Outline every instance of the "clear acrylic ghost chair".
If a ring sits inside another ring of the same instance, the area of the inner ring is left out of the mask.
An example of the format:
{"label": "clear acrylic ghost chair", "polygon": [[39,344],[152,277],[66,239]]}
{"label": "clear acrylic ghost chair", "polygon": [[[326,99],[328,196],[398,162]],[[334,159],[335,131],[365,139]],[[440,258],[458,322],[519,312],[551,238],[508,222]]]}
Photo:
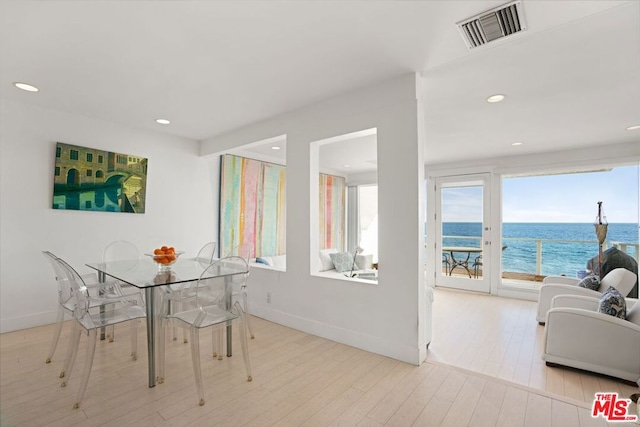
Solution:
{"label": "clear acrylic ghost chair", "polygon": [[205,244],[199,251],[196,258],[201,264],[205,268],[212,264],[216,260],[217,244],[214,240]]}
{"label": "clear acrylic ghost chair", "polygon": [[[108,244],[103,251],[102,258],[103,262],[116,262],[120,263],[118,269],[122,271],[130,270],[136,266],[140,260],[141,256],[140,252],[135,244],[125,240],[117,240]],[[121,283],[121,286],[129,287],[129,285],[125,283]]]}
{"label": "clear acrylic ghost chair", "polygon": [[[71,299],[71,285],[67,279],[65,272],[61,269],[61,265],[57,261],[59,257],[48,251],[42,251],[43,255],[51,267],[58,287],[58,310],[56,318],[56,325],[49,352],[47,356],[46,363],[51,363],[54,354],[58,343],[65,316],[65,315],[72,316],[73,312],[73,307],[70,303]],[[103,283],[98,283],[96,274],[89,274],[81,276],[87,287],[96,298],[100,293],[106,298],[122,296],[123,294],[117,282],[112,281]],[[91,307],[97,307],[104,304],[102,299],[96,300],[92,297],[90,301]],[[62,371],[59,377],[63,378],[66,372]]]}
{"label": "clear acrylic ghost chair", "polygon": [[[174,284],[162,288],[164,289],[162,304],[168,304],[166,311],[169,313],[185,310],[189,303],[194,303],[195,299],[194,289],[190,288],[187,284]],[[217,243],[213,241],[207,243],[201,248],[196,256],[196,260],[200,263],[203,269],[207,268],[210,264],[214,262],[217,248]],[[183,342],[188,344],[188,332],[183,329]],[[177,338],[176,327],[172,325],[172,335],[174,342]]]}
{"label": "clear acrylic ghost chair", "polygon": [[[251,339],[255,338],[251,322],[251,316],[248,304],[248,295],[247,280],[240,285],[234,285],[233,290],[233,300],[241,302],[244,312],[246,313],[247,319],[246,323]],[[248,243],[244,243],[233,248],[230,252],[228,256],[239,256],[245,259],[248,264],[253,256],[253,246]],[[214,350],[214,352],[214,358],[216,355]],[[221,358],[221,354],[217,357]]]}
{"label": "clear acrylic ghost chair", "polygon": [[118,297],[103,298],[103,303],[112,305],[112,309],[103,313],[91,305],[98,300],[90,297],[88,288],[80,275],[65,261],[58,258],[57,260],[66,279],[71,286],[71,294],[68,304],[73,307],[72,311],[75,322],[67,352],[64,369],[66,376],[61,383],[61,388],[66,386],[72,373],[79,347],[80,336],[83,330],[87,333],[89,338],[86,353],[86,357],[80,385],[73,409],[79,408],[87,386],[93,362],[96,346],[97,330],[103,327],[111,326],[131,320],[131,329],[132,359],[136,361],[138,320],[146,317],[144,303],[140,294],[130,294]]}
{"label": "clear acrylic ghost chair", "polygon": [[[103,251],[102,258],[102,262],[119,262],[119,271],[124,271],[129,270],[136,266],[140,260],[141,256],[140,252],[135,244],[125,240],[117,240],[108,244]],[[113,342],[114,338],[114,328],[108,328],[111,330],[107,330],[107,338],[109,342]],[[128,283],[119,282],[121,289],[132,288]],[[134,290],[137,294],[140,291]]]}
{"label": "clear acrylic ghost chair", "polygon": [[[191,350],[194,372],[199,398],[199,406],[204,405],[204,392],[201,367],[199,341],[199,330],[208,327],[221,330],[230,322],[236,319],[240,319],[240,337],[243,356],[247,374],[247,381],[252,381],[252,377],[245,323],[246,317],[239,302],[231,303],[231,283],[229,279],[245,280],[248,275],[248,265],[245,259],[233,256],[221,259],[209,265],[195,284],[191,284],[196,296],[196,308],[190,310],[169,314],[165,312],[160,316],[160,321],[175,320],[182,327],[189,328],[191,339]],[[160,334],[159,346],[160,350],[159,373],[163,380],[165,369],[164,334]],[[219,338],[218,347],[222,348],[222,333],[214,335]]]}

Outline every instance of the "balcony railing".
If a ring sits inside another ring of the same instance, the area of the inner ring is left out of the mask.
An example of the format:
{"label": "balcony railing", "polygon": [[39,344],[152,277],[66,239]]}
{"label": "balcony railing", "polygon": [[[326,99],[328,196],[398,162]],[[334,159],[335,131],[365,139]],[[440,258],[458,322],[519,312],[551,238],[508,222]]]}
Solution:
{"label": "balcony railing", "polygon": [[[577,271],[585,270],[587,261],[598,254],[598,242],[594,240],[572,240],[525,238],[503,238],[502,243],[506,248],[502,253],[502,272],[524,273],[539,276],[562,274],[575,276]],[[470,236],[443,236],[443,246],[453,246],[480,247],[482,238]],[[605,241],[603,250],[614,245],[640,262],[640,244],[632,242]]]}

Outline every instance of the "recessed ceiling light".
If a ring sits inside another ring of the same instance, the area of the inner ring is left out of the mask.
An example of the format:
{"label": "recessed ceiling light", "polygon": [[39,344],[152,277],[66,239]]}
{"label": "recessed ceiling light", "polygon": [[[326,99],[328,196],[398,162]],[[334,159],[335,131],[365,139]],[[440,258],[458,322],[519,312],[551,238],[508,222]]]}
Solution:
{"label": "recessed ceiling light", "polygon": [[505,95],[499,94],[494,94],[496,95],[489,96],[486,101],[490,103],[495,103],[503,101],[505,99]]}
{"label": "recessed ceiling light", "polygon": [[514,146],[519,146],[523,144],[522,142],[515,142],[510,145]]}
{"label": "recessed ceiling light", "polygon": [[347,164],[344,164],[343,167],[348,168],[351,166]]}
{"label": "recessed ceiling light", "polygon": [[33,92],[38,92],[39,90],[38,88],[32,85],[26,83],[20,82],[16,82],[12,83],[18,88],[26,91]]}
{"label": "recessed ceiling light", "polygon": [[629,131],[636,130],[640,130],[640,125],[635,125],[633,126],[628,127],[625,129]]}
{"label": "recessed ceiling light", "polygon": [[271,149],[274,150],[279,150],[282,148],[278,146],[272,146]]}
{"label": "recessed ceiling light", "polygon": [[155,119],[156,123],[164,125],[166,125],[170,124],[170,121],[166,119]]}

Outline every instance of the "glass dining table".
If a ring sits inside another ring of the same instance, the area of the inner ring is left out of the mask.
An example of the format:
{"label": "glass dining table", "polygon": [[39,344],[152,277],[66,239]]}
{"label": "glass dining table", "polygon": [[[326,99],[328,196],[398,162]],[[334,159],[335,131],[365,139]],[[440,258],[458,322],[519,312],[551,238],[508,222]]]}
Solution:
{"label": "glass dining table", "polygon": [[[161,287],[175,284],[193,282],[203,278],[223,277],[246,273],[246,270],[241,271],[237,265],[227,265],[221,262],[216,269],[207,269],[208,264],[200,260],[180,258],[169,269],[161,270],[156,263],[149,258],[143,259],[88,263],[86,265],[98,272],[99,281],[104,282],[109,277],[113,278],[142,290],[144,290],[146,305],[146,309],[149,387],[154,387],[156,383],[156,333],[165,333],[165,331],[157,331],[156,326],[158,319],[160,307],[159,300]],[[227,356],[231,356],[232,352],[231,341],[231,326],[230,323],[227,327]],[[227,294],[227,305],[231,307],[231,290]],[[205,269],[208,276],[201,277]]]}

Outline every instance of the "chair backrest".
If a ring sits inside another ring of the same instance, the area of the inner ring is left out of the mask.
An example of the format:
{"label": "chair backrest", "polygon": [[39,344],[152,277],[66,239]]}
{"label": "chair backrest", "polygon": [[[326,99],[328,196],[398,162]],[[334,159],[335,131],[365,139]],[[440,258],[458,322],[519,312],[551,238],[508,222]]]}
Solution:
{"label": "chair backrest", "polygon": [[600,287],[597,289],[601,292],[604,292],[610,286],[612,286],[620,292],[624,296],[628,295],[634,287],[637,280],[637,275],[630,271],[623,268],[616,268],[608,273],[605,277],[601,279]]}
{"label": "chair backrest", "polygon": [[57,257],[56,262],[59,268],[59,271],[63,274],[70,286],[71,292],[71,298],[68,303],[74,318],[78,320],[83,319],[88,312],[90,306],[89,293],[84,281],[74,268],[70,266],[67,262]]}
{"label": "chair backrest", "polygon": [[212,241],[205,244],[199,251],[196,258],[204,268],[205,268],[214,262],[217,249],[217,243]]}
{"label": "chair backrest", "polygon": [[62,266],[58,261],[59,257],[48,251],[43,251],[43,254],[51,267],[57,284],[58,292],[58,300],[59,304],[72,311],[74,303],[72,301],[73,297],[71,289],[71,285],[69,282],[68,277]]}
{"label": "chair backrest", "polygon": [[200,277],[196,285],[196,304],[202,310],[206,311],[208,307],[215,307],[226,310],[230,308],[226,306],[231,300],[231,295],[234,286],[242,285],[246,282],[249,272],[248,263],[244,258],[237,256],[231,256],[215,261],[207,267]]}
{"label": "chair backrest", "polygon": [[579,281],[576,277],[564,276],[554,275],[550,275],[544,277],[542,281],[543,284],[558,284],[577,285]]}
{"label": "chair backrest", "polygon": [[104,249],[102,257],[103,262],[112,262],[117,261],[121,264],[118,267],[119,270],[124,271],[131,269],[136,265],[140,258],[140,253],[137,247],[131,242],[123,240],[118,240],[108,244]]}
{"label": "chair backrest", "polygon": [[238,256],[244,258],[247,262],[252,258],[254,253],[253,249],[253,245],[249,243],[244,243],[239,245],[238,245],[230,250],[228,254],[225,255],[225,257],[229,257]]}

